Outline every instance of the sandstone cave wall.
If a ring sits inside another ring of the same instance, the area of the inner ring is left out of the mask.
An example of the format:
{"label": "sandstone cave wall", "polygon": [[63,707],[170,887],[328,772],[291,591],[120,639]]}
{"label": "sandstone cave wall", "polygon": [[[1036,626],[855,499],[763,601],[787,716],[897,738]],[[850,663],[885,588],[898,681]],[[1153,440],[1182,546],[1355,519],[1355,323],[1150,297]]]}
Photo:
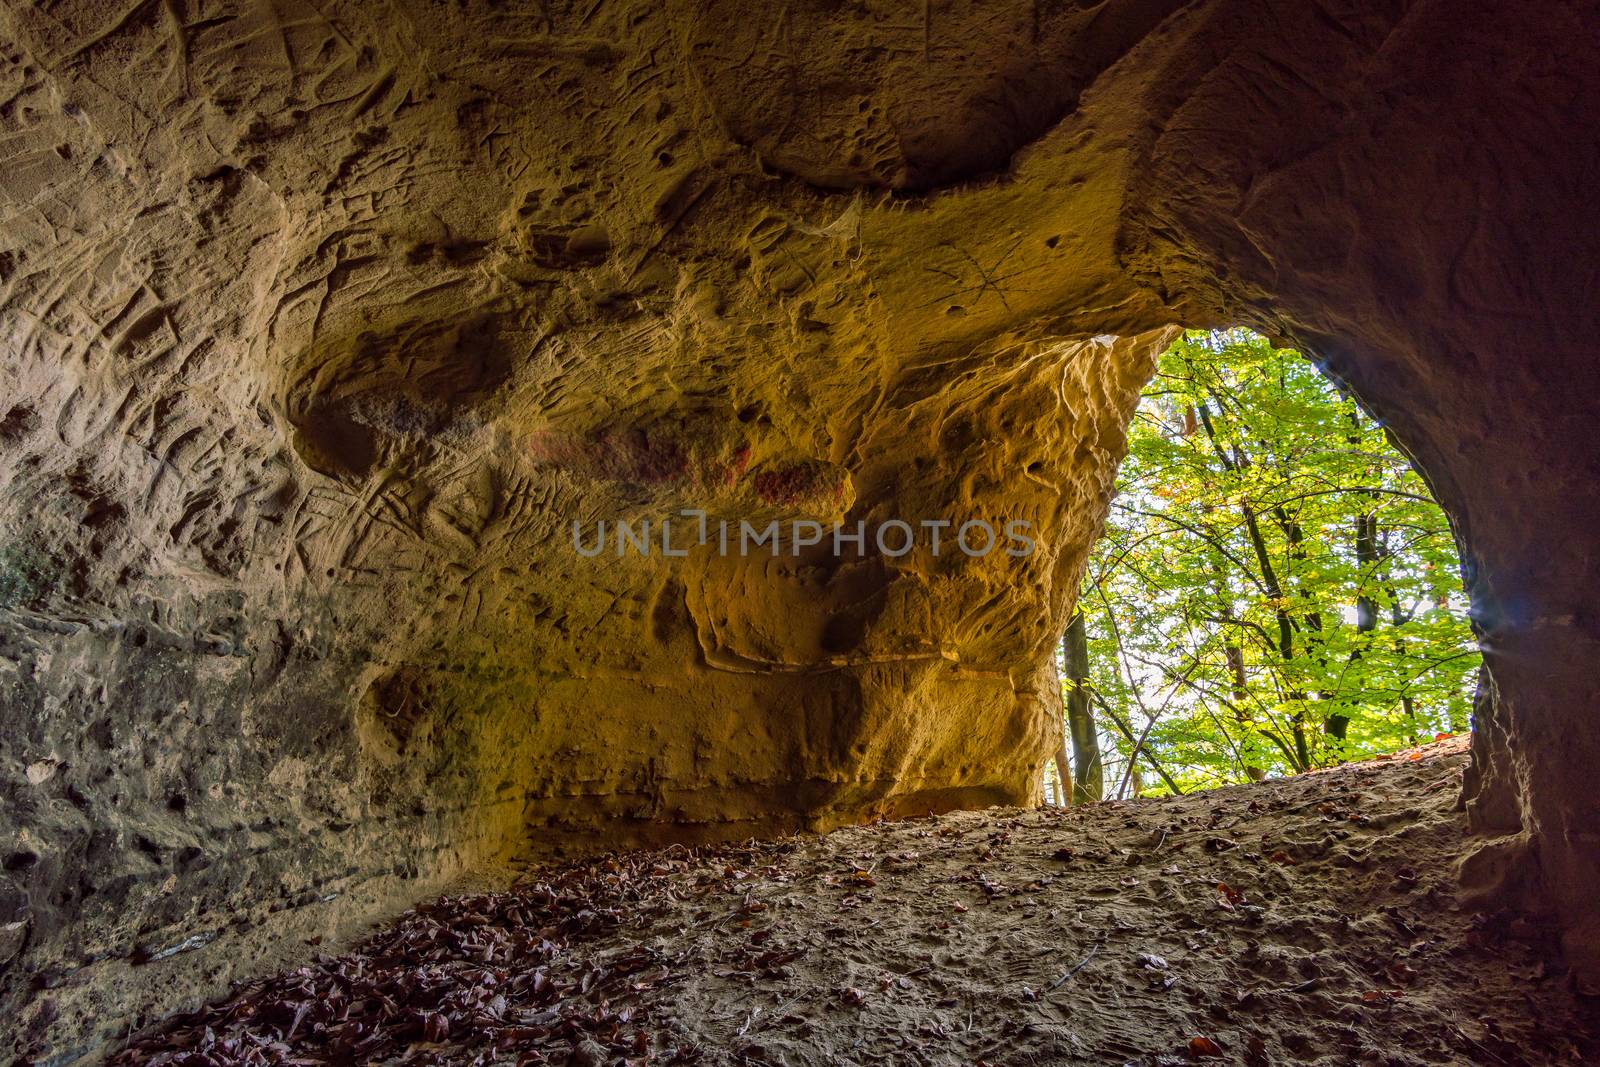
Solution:
{"label": "sandstone cave wall", "polygon": [[[787,15],[736,4],[432,5],[143,5],[117,15],[91,3],[0,8],[5,231],[0,238],[0,833],[0,965],[19,1050],[87,1050],[142,1008],[167,1009],[443,885],[461,870],[545,849],[824,827],[871,816],[1030,800],[1052,730],[1049,654],[1107,502],[1127,416],[1171,327],[1251,323],[1304,346],[1350,382],[1421,461],[1460,525],[1492,669],[1472,809],[1515,875],[1552,889],[1583,959],[1595,807],[1575,787],[1592,762],[1593,412],[1586,337],[1593,336],[1593,140],[1573,136],[1597,110],[1592,5],[1203,2],[791,8]],[[1043,547],[1026,561],[909,555],[585,559],[570,549],[570,522],[658,519],[686,506],[734,520],[1029,519]]]}

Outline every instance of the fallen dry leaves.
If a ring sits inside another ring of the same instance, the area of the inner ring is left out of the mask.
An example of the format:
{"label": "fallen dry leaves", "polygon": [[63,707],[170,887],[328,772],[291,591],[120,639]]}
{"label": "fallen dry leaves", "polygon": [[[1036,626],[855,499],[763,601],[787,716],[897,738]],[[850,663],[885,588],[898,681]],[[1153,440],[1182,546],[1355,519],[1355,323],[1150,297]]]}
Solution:
{"label": "fallen dry leaves", "polygon": [[[229,999],[168,1021],[163,1030],[135,1039],[112,1063],[191,1066],[370,1063],[405,1054],[408,1062],[438,1062],[463,1062],[444,1047],[514,1051],[519,1064],[568,1061],[597,1048],[608,1062],[688,1063],[701,1058],[696,1046],[654,1040],[648,1008],[636,1002],[645,991],[683,979],[673,959],[645,945],[602,957],[583,952],[579,941],[672,908],[671,882],[658,876],[690,870],[710,857],[738,858],[745,870],[725,863],[721,875],[702,873],[695,882],[704,896],[735,892],[752,865],[770,864],[782,844],[605,857],[558,870],[544,871],[508,892],[443,898],[407,912],[356,950],[238,988]],[[758,978],[776,976],[805,950],[766,946],[769,938],[757,932],[737,951],[736,970]],[[744,893],[728,919],[764,912],[767,904]]]}

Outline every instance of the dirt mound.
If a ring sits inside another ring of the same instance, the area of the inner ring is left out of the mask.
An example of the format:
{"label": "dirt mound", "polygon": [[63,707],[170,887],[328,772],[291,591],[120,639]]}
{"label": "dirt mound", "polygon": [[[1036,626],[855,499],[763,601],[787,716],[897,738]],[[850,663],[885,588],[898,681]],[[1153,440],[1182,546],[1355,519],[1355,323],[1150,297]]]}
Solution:
{"label": "dirt mound", "polygon": [[354,952],[241,988],[233,998],[134,1044],[118,1062],[758,1063],[1166,1064],[1202,1059],[1251,1064],[1541,1064],[1597,1062],[1594,1024],[1553,963],[1548,933],[1524,921],[1476,915],[1455,906],[1453,869],[1469,843],[1455,806],[1466,743],[1451,740],[1409,753],[1307,776],[1179,798],[1046,810],[970,812],[742,846],[632,853],[530,873],[513,891],[447,898],[410,912]]}

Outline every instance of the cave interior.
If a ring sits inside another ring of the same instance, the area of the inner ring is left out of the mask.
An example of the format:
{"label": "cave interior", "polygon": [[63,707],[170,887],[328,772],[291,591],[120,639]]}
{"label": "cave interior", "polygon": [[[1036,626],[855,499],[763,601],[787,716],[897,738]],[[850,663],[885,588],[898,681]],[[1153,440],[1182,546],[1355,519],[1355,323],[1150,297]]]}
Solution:
{"label": "cave interior", "polygon": [[[1311,355],[1387,426],[1452,517],[1485,660],[1462,799],[1476,841],[1457,874],[1465,897],[1553,923],[1575,989],[1600,993],[1600,724],[1597,310],[1600,6],[1503,0],[1133,0],[902,4],[596,3],[98,2],[0,3],[0,840],[0,987],[17,1055],[64,1063],[248,976],[297,962],[306,937],[346,938],[474,873],[556,854],[773,836],[960,809],[1033,805],[1061,721],[1053,652],[1108,505],[1128,422],[1157,354],[1180,329],[1244,325]],[[1027,558],[833,553],[825,541],[796,555],[577,553],[571,524],[655,520],[688,512],[721,521],[840,524],[1025,518],[1039,539]]]}

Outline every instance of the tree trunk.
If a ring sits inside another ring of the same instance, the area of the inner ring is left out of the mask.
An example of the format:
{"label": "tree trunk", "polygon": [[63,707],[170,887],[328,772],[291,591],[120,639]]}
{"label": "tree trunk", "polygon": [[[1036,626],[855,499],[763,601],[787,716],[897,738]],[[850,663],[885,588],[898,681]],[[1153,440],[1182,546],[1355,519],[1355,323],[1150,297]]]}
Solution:
{"label": "tree trunk", "polygon": [[[1286,666],[1294,659],[1294,623],[1288,611],[1284,588],[1273,565],[1269,550],[1261,531],[1255,510],[1247,500],[1241,500],[1240,504],[1245,529],[1259,568],[1262,585],[1275,605],[1274,613],[1278,629],[1277,652]],[[1197,409],[1201,425],[1225,471],[1235,475],[1248,465],[1248,457],[1235,445],[1235,455],[1231,457],[1217,436],[1208,405],[1201,403]],[[1293,718],[1295,772],[1303,772],[1311,769],[1311,752],[1304,728],[1304,714],[1296,711]],[[1305,694],[1291,690],[1287,695],[1292,702],[1302,702]]]}
{"label": "tree trunk", "polygon": [[[1224,653],[1231,681],[1233,700],[1232,707],[1235,719],[1242,728],[1250,729],[1251,725],[1243,713],[1243,709],[1249,697],[1248,680],[1243,647],[1236,635],[1237,618],[1223,568],[1219,562],[1213,561],[1213,569],[1216,576],[1216,600],[1218,615],[1224,626]],[[1247,762],[1241,757],[1239,761],[1243,772],[1250,781],[1263,781],[1266,776],[1263,768]]]}
{"label": "tree trunk", "polygon": [[[1399,593],[1393,584],[1386,583],[1384,587],[1390,601],[1390,621],[1396,633],[1393,644],[1397,656],[1403,659],[1407,649],[1407,642],[1399,634],[1412,617],[1412,613],[1406,610],[1402,604]],[[1409,727],[1409,740],[1412,745],[1420,744],[1421,732],[1414,699],[1409,693],[1403,693],[1401,698],[1403,712]],[[1377,551],[1379,558],[1386,561],[1393,557],[1388,545],[1386,536],[1378,537],[1376,529],[1374,533],[1377,543]]]}
{"label": "tree trunk", "polygon": [[[1375,514],[1365,513],[1355,516],[1353,538],[1360,583],[1373,578],[1372,569],[1379,560],[1378,549],[1378,521]],[[1362,591],[1362,587],[1358,585],[1356,607],[1356,627],[1359,635],[1369,635],[1376,629],[1378,604],[1374,597]],[[1343,746],[1351,716],[1343,712],[1333,712],[1325,720],[1325,733],[1335,741],[1335,755],[1342,762],[1344,757]],[[1349,655],[1352,662],[1361,659],[1362,653],[1359,642],[1357,648]],[[1358,707],[1365,694],[1357,692],[1350,702]]]}
{"label": "tree trunk", "polygon": [[1068,742],[1064,731],[1058,743],[1054,758],[1057,776],[1056,783],[1056,804],[1063,807],[1073,804],[1071,792],[1072,773],[1070,767],[1070,759],[1067,746]]}
{"label": "tree trunk", "polygon": [[1069,685],[1066,702],[1068,729],[1072,745],[1072,804],[1099,802],[1104,796],[1104,773],[1096,726],[1091,705],[1087,639],[1084,613],[1079,611],[1074,614],[1063,639],[1065,677]]}
{"label": "tree trunk", "polygon": [[[1356,611],[1356,627],[1359,635],[1356,648],[1349,656],[1351,663],[1360,660],[1362,653],[1362,639],[1377,627],[1377,600],[1363,591],[1364,582],[1374,577],[1373,568],[1379,560],[1378,545],[1378,521],[1375,513],[1363,512],[1354,517],[1353,544],[1358,565],[1358,581]],[[1325,720],[1325,733],[1335,741],[1335,755],[1342,762],[1350,715],[1343,712],[1333,712]],[[1353,409],[1350,414],[1351,434],[1346,438],[1354,449],[1360,446],[1360,417]],[[1351,705],[1358,708],[1366,694],[1358,691],[1351,700]]]}

